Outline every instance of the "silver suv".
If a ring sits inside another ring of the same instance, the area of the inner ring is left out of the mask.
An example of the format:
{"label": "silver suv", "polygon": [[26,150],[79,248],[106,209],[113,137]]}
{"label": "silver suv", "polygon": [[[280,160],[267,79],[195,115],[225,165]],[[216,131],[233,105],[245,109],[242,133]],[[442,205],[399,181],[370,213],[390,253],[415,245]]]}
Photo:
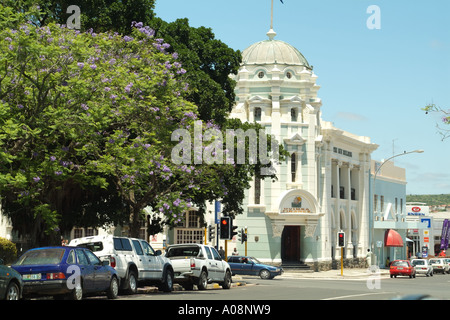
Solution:
{"label": "silver suv", "polygon": [[137,293],[138,284],[156,284],[161,291],[169,292],[173,290],[173,279],[174,275],[171,261],[162,255],[160,250],[154,250],[149,243],[141,239],[121,237],[109,235],[79,238],[75,239],[70,242],[69,246],[79,246],[88,248],[96,254],[102,261],[107,260],[112,267],[116,270],[121,278],[121,288],[130,294]]}

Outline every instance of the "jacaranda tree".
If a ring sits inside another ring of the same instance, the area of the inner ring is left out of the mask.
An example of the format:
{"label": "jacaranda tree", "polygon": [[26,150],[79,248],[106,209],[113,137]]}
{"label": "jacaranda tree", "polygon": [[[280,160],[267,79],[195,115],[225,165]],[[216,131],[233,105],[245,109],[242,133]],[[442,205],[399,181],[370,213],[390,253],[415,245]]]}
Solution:
{"label": "jacaranda tree", "polygon": [[[39,244],[49,242],[48,237],[57,234],[66,218],[71,221],[70,215],[77,215],[82,218],[88,206],[92,206],[92,194],[98,196],[96,208],[100,205],[98,199],[107,202],[112,197],[119,215],[125,212],[129,218],[132,234],[136,235],[139,228],[139,214],[148,205],[165,215],[168,224],[174,224],[191,203],[187,195],[201,179],[213,179],[208,174],[200,175],[198,168],[184,165],[175,165],[170,158],[172,146],[171,133],[179,127],[188,127],[195,117],[196,107],[181,98],[186,85],[176,77],[185,72],[180,63],[164,50],[169,46],[161,39],[154,39],[152,30],[135,22],[132,34],[127,36],[108,33],[79,32],[54,24],[38,27],[30,23],[19,23],[17,28],[3,28],[0,32],[0,187],[3,209],[12,220],[16,230],[23,234],[27,234]],[[0,15],[14,26],[18,16],[0,5]],[[102,210],[92,214],[106,215],[98,224],[112,219],[113,213]]]}

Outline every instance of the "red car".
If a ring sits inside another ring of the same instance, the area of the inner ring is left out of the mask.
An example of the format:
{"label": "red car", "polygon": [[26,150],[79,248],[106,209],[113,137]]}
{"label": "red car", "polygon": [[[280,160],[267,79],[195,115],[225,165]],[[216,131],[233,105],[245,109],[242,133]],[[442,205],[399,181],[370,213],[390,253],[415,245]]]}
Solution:
{"label": "red car", "polygon": [[411,278],[415,278],[416,276],[416,272],[414,266],[407,260],[396,260],[391,263],[390,268],[390,276],[391,278],[396,277],[399,275],[404,276],[408,276]]}

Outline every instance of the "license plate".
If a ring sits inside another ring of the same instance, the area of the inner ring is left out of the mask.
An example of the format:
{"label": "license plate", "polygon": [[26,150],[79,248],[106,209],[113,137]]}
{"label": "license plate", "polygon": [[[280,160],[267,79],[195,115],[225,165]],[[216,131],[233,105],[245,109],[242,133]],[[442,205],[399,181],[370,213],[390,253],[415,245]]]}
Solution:
{"label": "license plate", "polygon": [[23,277],[23,280],[40,280],[41,278],[41,274],[25,274],[21,277]]}
{"label": "license plate", "polygon": [[403,267],[397,267],[397,270],[403,270]]}

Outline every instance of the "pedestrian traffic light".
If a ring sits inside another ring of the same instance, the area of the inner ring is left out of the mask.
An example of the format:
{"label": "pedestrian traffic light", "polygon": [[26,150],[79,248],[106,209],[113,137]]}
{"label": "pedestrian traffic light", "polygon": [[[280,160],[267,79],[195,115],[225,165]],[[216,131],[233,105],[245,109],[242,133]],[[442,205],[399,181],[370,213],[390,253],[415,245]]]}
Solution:
{"label": "pedestrian traffic light", "polygon": [[238,232],[238,239],[240,242],[242,244],[247,241],[247,235],[244,228],[241,228]]}
{"label": "pedestrian traffic light", "polygon": [[345,245],[345,233],[343,232],[338,232],[338,246],[340,247],[344,247]]}
{"label": "pedestrian traffic light", "polygon": [[224,239],[228,240],[230,239],[231,231],[231,221],[230,217],[221,217],[220,220],[220,239]]}
{"label": "pedestrian traffic light", "polygon": [[209,225],[208,228],[208,238],[209,242],[214,242],[215,234],[215,225]]}

